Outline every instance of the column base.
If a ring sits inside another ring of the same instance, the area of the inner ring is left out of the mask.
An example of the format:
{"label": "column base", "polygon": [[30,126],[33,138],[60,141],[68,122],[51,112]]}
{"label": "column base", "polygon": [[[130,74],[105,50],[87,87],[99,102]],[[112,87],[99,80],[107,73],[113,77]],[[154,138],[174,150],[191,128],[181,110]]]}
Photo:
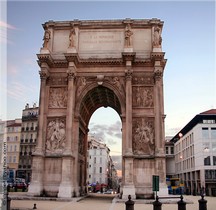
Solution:
{"label": "column base", "polygon": [[165,197],[169,196],[168,191],[167,185],[163,183],[160,183],[159,186],[159,192],[158,190],[157,194],[160,198],[161,195],[161,197]]}
{"label": "column base", "polygon": [[59,187],[58,198],[69,198],[73,197],[73,186],[72,188],[71,183],[61,183]]}
{"label": "column base", "polygon": [[37,182],[34,182],[30,183],[30,184],[28,188],[28,192],[27,195],[30,196],[39,197],[37,196],[42,196],[43,192],[43,186]]}
{"label": "column base", "polygon": [[131,199],[136,199],[135,190],[135,189],[134,185],[126,185],[128,186],[124,186],[123,189],[122,199],[127,200],[128,200],[128,196],[131,195]]}

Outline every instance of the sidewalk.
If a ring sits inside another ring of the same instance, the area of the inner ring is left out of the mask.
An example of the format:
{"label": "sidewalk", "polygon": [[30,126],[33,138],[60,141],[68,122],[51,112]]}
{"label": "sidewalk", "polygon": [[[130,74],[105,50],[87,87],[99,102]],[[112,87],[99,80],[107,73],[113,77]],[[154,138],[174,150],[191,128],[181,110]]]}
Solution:
{"label": "sidewalk", "polygon": [[[125,210],[125,206],[124,202],[119,203],[118,204],[117,199],[111,199],[114,198],[110,195],[103,198],[97,198],[97,194],[95,197],[88,197],[83,199],[73,198],[69,201],[64,201],[42,200],[12,200],[11,203],[11,210],[13,210],[17,209],[22,210],[33,209],[34,204],[36,204],[38,210],[94,210]],[[187,204],[186,207],[187,210],[199,210],[199,206],[198,201],[201,197],[199,196],[188,196],[184,195],[184,200],[189,200],[193,202],[193,204]],[[150,210],[154,209],[152,204],[148,204],[140,203],[140,199],[139,201],[138,199],[136,204],[136,200],[133,201],[135,201],[134,210]],[[215,210],[216,208],[216,197],[204,197],[207,201],[207,210]],[[162,210],[177,210],[178,208],[177,204],[162,204]]]}

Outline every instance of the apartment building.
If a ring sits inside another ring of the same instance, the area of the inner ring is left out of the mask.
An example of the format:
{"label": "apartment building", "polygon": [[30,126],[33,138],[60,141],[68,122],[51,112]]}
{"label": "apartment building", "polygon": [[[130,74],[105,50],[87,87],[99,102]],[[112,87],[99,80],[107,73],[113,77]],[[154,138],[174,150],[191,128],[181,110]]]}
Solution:
{"label": "apartment building", "polygon": [[207,195],[216,195],[216,109],[212,109],[196,115],[193,119],[172,138],[171,141],[174,142],[175,164],[176,175],[183,181],[185,188],[186,192],[190,194],[196,194],[201,192],[202,189]]}
{"label": "apartment building", "polygon": [[112,160],[110,156],[110,150],[107,146],[107,145],[103,143],[91,136],[89,136],[88,139],[88,145],[87,164],[87,181],[90,185],[94,183],[110,185],[112,181],[112,169],[113,165]]}
{"label": "apartment building", "polygon": [[32,152],[34,151],[36,144],[37,135],[38,119],[38,108],[34,102],[33,107],[28,106],[30,104],[26,104],[25,108],[22,112],[22,119],[21,132],[20,149],[19,164],[18,166],[17,177],[26,179],[26,183],[30,182],[31,178],[32,170]]}
{"label": "apartment building", "polygon": [[21,126],[22,119],[14,119],[16,120],[11,120],[6,122],[6,130],[5,137],[3,137],[7,139],[7,164],[8,174],[8,178],[13,179],[17,176],[17,172],[19,159],[20,147]]}

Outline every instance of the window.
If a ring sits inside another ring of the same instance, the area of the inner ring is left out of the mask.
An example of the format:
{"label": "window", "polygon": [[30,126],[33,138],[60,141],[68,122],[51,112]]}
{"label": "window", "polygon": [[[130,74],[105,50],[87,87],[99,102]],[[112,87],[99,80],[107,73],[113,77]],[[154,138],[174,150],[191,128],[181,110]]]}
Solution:
{"label": "window", "polygon": [[166,147],[166,154],[169,154],[169,147]]}
{"label": "window", "polygon": [[18,151],[17,150],[17,145],[14,145],[14,152]]}
{"label": "window", "polygon": [[209,137],[209,135],[208,128],[202,128],[202,138],[204,139],[208,139]]}
{"label": "window", "polygon": [[174,154],[174,147],[170,147],[171,151],[171,154]]}
{"label": "window", "polygon": [[210,156],[209,156],[205,158],[204,159],[204,165],[211,165]]}
{"label": "window", "polygon": [[96,163],[96,157],[94,157],[94,163]]}
{"label": "window", "polygon": [[16,163],[16,156],[13,156],[13,163]]}
{"label": "window", "polygon": [[212,139],[216,139],[216,128],[211,128],[211,137]]}
{"label": "window", "polygon": [[102,167],[100,167],[100,173],[102,173]]}
{"label": "window", "polygon": [[213,156],[213,165],[216,165],[216,156]]}
{"label": "window", "polygon": [[102,164],[102,157],[100,157],[100,164]]}

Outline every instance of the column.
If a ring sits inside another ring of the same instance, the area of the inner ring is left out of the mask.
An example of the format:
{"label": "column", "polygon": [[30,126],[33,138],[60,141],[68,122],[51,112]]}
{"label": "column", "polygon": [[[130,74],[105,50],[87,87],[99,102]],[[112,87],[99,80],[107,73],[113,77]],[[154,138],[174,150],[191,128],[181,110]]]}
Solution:
{"label": "column", "polygon": [[66,125],[66,151],[63,153],[66,155],[72,155],[72,147],[71,149],[72,141],[73,124],[74,112],[73,114],[74,104],[74,88],[75,70],[76,72],[75,66],[73,62],[69,62],[69,67],[67,72],[68,76],[68,90],[67,107]]}
{"label": "column", "polygon": [[126,73],[126,110],[125,131],[125,141],[126,139],[125,143],[126,145],[124,159],[124,167],[123,165],[124,171],[124,180],[123,193],[122,197],[123,199],[127,199],[129,194],[133,198],[131,199],[135,199],[135,189],[133,179],[133,165],[132,138],[132,71],[131,67],[132,63],[131,61],[127,61],[126,64],[127,68]]}
{"label": "column", "polygon": [[132,69],[128,68],[126,71],[126,123],[125,121],[126,127],[126,146],[126,155],[131,155],[132,153]]}
{"label": "column", "polygon": [[73,167],[74,157],[72,157],[72,146],[71,148],[73,136],[72,138],[73,128],[73,120],[74,112],[73,114],[74,98],[74,85],[75,71],[75,67],[73,62],[69,62],[69,65],[67,73],[68,75],[68,92],[67,105],[66,126],[66,141],[65,150],[63,154],[62,161],[62,176],[61,183],[59,187],[58,197],[65,198],[72,198],[74,189],[72,180],[73,178]]}
{"label": "column", "polygon": [[42,63],[41,67],[40,76],[41,80],[40,93],[39,112],[38,123],[38,131],[37,144],[35,150],[33,154],[32,165],[32,176],[31,183],[28,189],[28,194],[32,196],[39,196],[42,194],[43,190],[43,183],[44,163],[44,141],[43,143],[44,135],[44,131],[43,133],[44,127],[44,114],[46,94],[45,95],[46,89],[46,82],[47,78],[49,75],[49,69],[47,64],[46,63]]}
{"label": "column", "polygon": [[156,159],[155,168],[156,174],[158,174],[160,178],[159,189],[158,195],[161,196],[167,196],[168,192],[166,184],[166,169],[165,165],[166,163],[165,159],[164,146],[165,143],[164,138],[164,114],[163,93],[163,67],[161,67],[160,62],[161,61],[155,61],[155,67],[154,71],[155,85],[154,89],[155,103],[155,149],[156,147],[155,153]]}

